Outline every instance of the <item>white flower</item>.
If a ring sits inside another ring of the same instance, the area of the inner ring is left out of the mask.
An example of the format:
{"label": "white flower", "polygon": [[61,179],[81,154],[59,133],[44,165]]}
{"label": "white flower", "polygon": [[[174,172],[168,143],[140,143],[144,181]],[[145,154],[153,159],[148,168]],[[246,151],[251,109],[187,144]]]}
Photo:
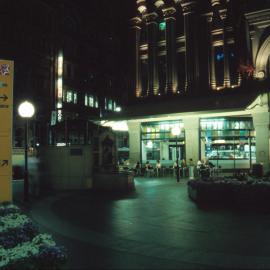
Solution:
{"label": "white flower", "polygon": [[17,213],[13,213],[8,215],[7,215],[3,217],[0,217],[0,232],[3,232],[7,230],[7,229],[19,227],[23,226],[26,223],[30,222],[31,220],[25,215]]}

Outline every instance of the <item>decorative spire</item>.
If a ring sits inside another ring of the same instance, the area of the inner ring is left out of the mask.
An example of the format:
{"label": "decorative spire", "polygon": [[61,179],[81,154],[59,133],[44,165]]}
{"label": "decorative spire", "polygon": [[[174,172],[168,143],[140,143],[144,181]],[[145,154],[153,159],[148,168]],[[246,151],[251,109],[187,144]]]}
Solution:
{"label": "decorative spire", "polygon": [[163,0],[155,0],[154,6],[155,4],[156,8],[162,8],[165,4]]}
{"label": "decorative spire", "polygon": [[175,4],[178,5],[180,4],[182,8],[184,16],[186,14],[188,14],[194,12],[197,2],[197,0],[174,0]]}
{"label": "decorative spire", "polygon": [[139,8],[137,8],[140,13],[141,14],[145,14],[143,13],[147,12],[146,1],[144,0],[137,0],[136,2],[138,7]]}
{"label": "decorative spire", "polygon": [[213,7],[217,5],[220,5],[220,0],[211,0],[211,4]]}

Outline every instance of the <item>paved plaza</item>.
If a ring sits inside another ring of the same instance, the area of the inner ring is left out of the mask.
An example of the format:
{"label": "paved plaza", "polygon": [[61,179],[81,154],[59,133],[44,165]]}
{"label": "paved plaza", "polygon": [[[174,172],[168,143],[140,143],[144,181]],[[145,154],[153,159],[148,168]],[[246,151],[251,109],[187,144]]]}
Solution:
{"label": "paved plaza", "polygon": [[42,231],[52,233],[59,245],[63,245],[67,248],[69,256],[66,269],[96,268],[109,269],[192,269],[235,268],[239,269],[270,268],[270,214],[225,209],[209,208],[200,208],[188,198],[186,180],[181,180],[180,184],[171,178],[136,178],[136,192],[127,195],[96,193],[89,191],[83,191],[69,192],[43,198],[29,205],[27,210],[35,222],[39,224]]}

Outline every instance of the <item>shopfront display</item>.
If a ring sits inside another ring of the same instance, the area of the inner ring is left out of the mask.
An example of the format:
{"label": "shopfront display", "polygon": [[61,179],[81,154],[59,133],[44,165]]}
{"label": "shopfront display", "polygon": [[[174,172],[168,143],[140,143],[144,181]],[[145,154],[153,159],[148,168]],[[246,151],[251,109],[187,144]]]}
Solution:
{"label": "shopfront display", "polygon": [[252,119],[247,117],[243,118],[231,118],[200,119],[200,123],[201,135],[200,133],[201,153],[201,159],[209,159],[217,167],[221,166],[222,169],[247,169],[251,168],[252,164],[256,162],[256,156],[255,133],[253,126]]}

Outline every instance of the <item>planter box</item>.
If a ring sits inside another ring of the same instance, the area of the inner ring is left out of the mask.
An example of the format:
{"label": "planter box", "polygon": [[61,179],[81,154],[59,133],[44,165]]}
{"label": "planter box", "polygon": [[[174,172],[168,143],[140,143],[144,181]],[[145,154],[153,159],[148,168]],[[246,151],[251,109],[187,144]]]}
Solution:
{"label": "planter box", "polygon": [[266,209],[270,209],[270,182],[256,181],[244,181],[230,180],[228,181],[219,179],[218,181],[210,181],[192,180],[188,182],[188,194],[191,199],[197,203],[210,203],[214,205],[226,205],[234,207],[245,208],[254,208],[266,210]]}

